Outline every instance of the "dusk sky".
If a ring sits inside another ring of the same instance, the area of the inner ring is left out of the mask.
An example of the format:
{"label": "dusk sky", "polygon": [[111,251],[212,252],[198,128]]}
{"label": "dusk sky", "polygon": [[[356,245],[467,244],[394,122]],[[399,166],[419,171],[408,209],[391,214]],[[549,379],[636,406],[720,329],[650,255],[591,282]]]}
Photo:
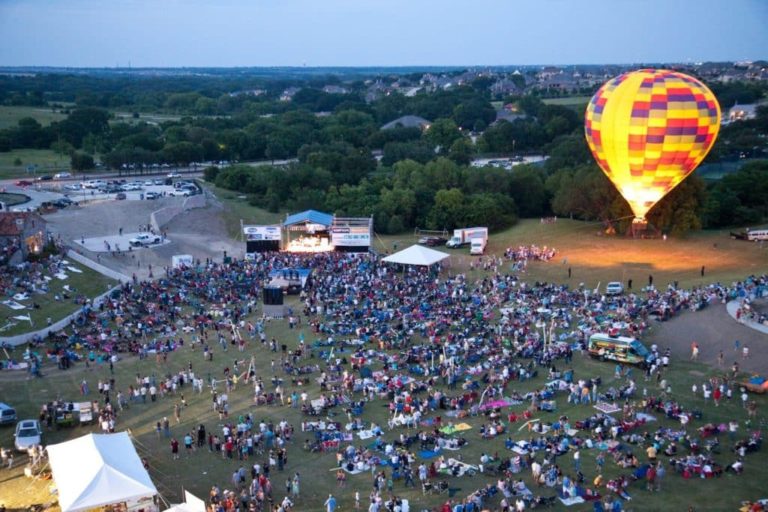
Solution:
{"label": "dusk sky", "polygon": [[276,0],[0,0],[0,66],[38,65],[84,67],[107,67],[252,66],[341,66],[498,65],[667,62],[752,60],[768,58],[768,0]]}

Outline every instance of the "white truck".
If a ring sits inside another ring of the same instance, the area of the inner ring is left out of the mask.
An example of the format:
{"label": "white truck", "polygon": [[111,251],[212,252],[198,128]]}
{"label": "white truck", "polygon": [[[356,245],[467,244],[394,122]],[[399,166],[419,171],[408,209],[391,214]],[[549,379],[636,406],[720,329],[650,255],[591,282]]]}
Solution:
{"label": "white truck", "polygon": [[446,247],[451,248],[457,248],[467,244],[471,244],[471,241],[476,238],[484,238],[487,242],[488,234],[488,227],[474,227],[472,228],[463,228],[454,230],[453,237],[446,243]]}
{"label": "white truck", "polygon": [[485,251],[487,244],[488,239],[487,234],[484,236],[478,236],[471,239],[470,244],[470,255],[483,255]]}

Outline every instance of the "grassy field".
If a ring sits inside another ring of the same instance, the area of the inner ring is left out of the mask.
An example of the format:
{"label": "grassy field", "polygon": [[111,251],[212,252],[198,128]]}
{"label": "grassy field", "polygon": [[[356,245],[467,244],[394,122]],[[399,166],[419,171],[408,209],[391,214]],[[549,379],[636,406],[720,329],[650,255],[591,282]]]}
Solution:
{"label": "grassy field", "polygon": [[22,194],[12,193],[8,193],[0,192],[0,202],[5,203],[8,207],[24,203],[30,198]]}
{"label": "grassy field", "polygon": [[553,98],[548,98],[541,100],[546,104],[552,105],[571,106],[577,106],[586,105],[590,101],[591,97],[589,96],[575,96],[571,97]]}
{"label": "grassy field", "polygon": [[[48,317],[54,322],[76,311],[80,308],[70,300],[66,301],[54,301],[54,295],[62,293],[63,286],[68,285],[78,293],[90,297],[95,297],[113,286],[116,282],[76,262],[70,261],[72,267],[80,269],[82,273],[68,272],[67,280],[52,279],[49,283],[49,293],[42,295],[34,295],[31,301],[24,301],[27,306],[33,301],[40,305],[40,309],[14,310],[0,304],[0,327],[11,325],[3,330],[0,336],[12,336],[44,328]],[[26,321],[20,321],[12,318],[16,316],[29,314],[32,320],[32,325]]]}
{"label": "grassy field", "polygon": [[37,120],[41,125],[46,126],[50,125],[53,121],[59,121],[64,119],[68,116],[54,108],[21,106],[0,106],[0,129],[4,129],[17,126],[20,119],[30,117]]}
{"label": "grassy field", "polygon": [[207,183],[203,183],[206,188],[211,191],[224,206],[224,217],[228,230],[228,236],[238,239],[241,235],[240,230],[241,222],[246,225],[252,224],[259,225],[263,225],[279,223],[285,218],[285,215],[280,213],[272,213],[260,208],[255,207],[249,204],[248,197],[244,194],[216,187]]}
{"label": "grassy field", "polygon": [[[70,158],[50,150],[36,149],[17,149],[7,152],[0,152],[0,179],[10,179],[14,178],[27,179],[34,179],[34,177],[46,174],[53,174],[60,171],[68,171],[70,166]],[[36,173],[28,173],[26,169],[30,165],[37,165]],[[21,161],[21,165],[17,165],[16,160]]]}
{"label": "grassy field", "polygon": [[[766,270],[767,255],[760,245],[729,240],[726,233],[701,233],[684,240],[636,240],[598,236],[598,225],[559,220],[554,224],[541,224],[536,220],[528,220],[490,238],[489,251],[498,255],[508,246],[534,243],[556,247],[560,252],[554,262],[529,264],[524,280],[567,282],[567,267],[572,267],[572,285],[583,282],[590,287],[612,280],[634,279],[636,288],[643,286],[650,272],[658,286],[676,279],[685,287],[715,281],[729,282],[750,273]],[[239,465],[254,463],[228,460],[203,448],[178,461],[172,461],[168,440],[155,434],[153,425],[164,416],[171,418],[180,396],[170,396],[153,403],[137,403],[119,414],[118,429],[132,431],[140,455],[149,459],[151,475],[162,495],[172,502],[181,498],[183,488],[205,498],[213,483],[230,489],[230,475]],[[279,421],[285,417],[298,431],[288,451],[288,464],[284,472],[272,471],[276,499],[282,499],[285,478],[297,471],[302,475],[302,494],[295,510],[320,511],[329,491],[338,497],[341,511],[353,509],[353,491],[359,490],[364,504],[371,487],[370,473],[349,476],[346,488],[336,488],[334,455],[305,453],[300,445],[312,435],[300,433],[301,413],[289,407],[253,407],[251,386],[241,386],[230,395],[232,419],[250,410],[257,420]],[[684,479],[668,471],[661,493],[647,493],[642,483],[630,484],[629,493],[635,498],[625,506],[633,511],[686,510],[693,504],[697,511],[736,510],[741,499],[763,498],[768,471],[759,454],[746,457],[744,476],[725,475],[717,480]],[[257,343],[250,343],[245,354],[231,348],[225,353],[216,345],[213,362],[204,361],[201,352],[185,348],[171,354],[166,364],[126,357],[115,366],[117,389],[126,389],[138,374],[166,375],[191,365],[198,376],[222,378],[223,369],[237,359],[246,361],[254,355],[258,374],[266,380],[272,376],[270,361],[279,358]],[[80,365],[63,372],[48,363],[44,368],[45,378],[29,380],[23,375],[0,373],[1,393],[18,408],[20,417],[36,417],[41,403],[57,398],[79,400],[79,383],[85,378],[93,390],[97,380],[110,378],[109,369],[103,366],[86,370]],[[21,464],[10,471],[0,470],[0,501],[13,510],[51,501],[47,482],[25,480]],[[674,360],[666,377],[683,407],[703,408],[701,399],[688,392],[694,382],[699,384],[719,372],[700,363]],[[220,431],[221,421],[212,411],[209,390],[199,395],[186,388],[183,393],[188,405],[179,424],[172,423],[172,436],[179,438],[202,422],[208,431]],[[252,207],[233,193],[217,190],[217,197],[226,205],[229,224],[238,230],[241,218],[247,223],[271,223],[283,218]],[[464,434],[470,445],[449,456],[460,455],[466,462],[477,463],[482,452],[509,456],[501,438],[491,441],[481,439],[477,431],[486,419],[481,416],[466,419],[473,429]],[[601,376],[604,390],[613,382],[613,366],[576,355],[572,365],[577,379]],[[306,326],[291,331],[283,321],[270,321],[265,328],[268,337],[294,348],[302,331],[310,344],[313,338]],[[692,423],[695,428],[706,422],[720,423],[733,418],[746,419],[745,412],[735,399],[718,408],[706,407],[704,419]],[[574,422],[595,413],[591,406],[566,404],[563,394],[557,396],[557,413],[537,413],[535,417],[551,422],[564,413]],[[395,483],[395,493],[411,501],[411,511],[439,505],[447,496],[423,496],[420,489],[405,489],[401,480]],[[479,475],[471,478],[447,478],[457,497],[462,498],[482,486],[495,483],[495,477]],[[97,430],[94,425],[45,432],[45,443],[55,443]],[[387,410],[383,400],[366,404],[363,420],[386,424]],[[467,272],[470,259],[467,248],[453,251],[448,272]],[[381,251],[391,251],[396,241],[400,249],[415,241],[412,235],[376,238]],[[589,483],[596,475],[594,459],[597,450],[582,450],[582,469]],[[547,379],[545,374],[524,383],[511,383],[508,388],[523,392],[542,388]],[[733,462],[729,440],[723,436],[721,453],[714,458],[723,465]],[[518,474],[536,494],[554,495],[555,489],[537,489],[528,470]],[[508,425],[508,435],[517,440],[531,437],[518,423]],[[607,457],[604,477],[627,474]],[[638,387],[655,396],[659,391],[654,382],[646,382],[637,374]],[[573,472],[571,455],[557,460],[566,473]],[[10,428],[0,430],[0,446],[12,443]],[[646,428],[679,426],[656,414],[658,421]],[[312,398],[321,394],[314,380],[306,389]],[[759,412],[765,418],[766,396],[758,396]],[[331,419],[345,423],[347,418],[338,407]],[[591,504],[568,507],[575,512],[592,511]],[[401,431],[395,428],[384,439],[395,439]],[[469,278],[480,278],[488,275],[476,269]],[[643,447],[635,447],[639,459],[645,461]],[[700,265],[706,265],[706,280],[700,278]],[[287,393],[297,388],[286,379]],[[510,408],[520,414],[525,405]],[[555,510],[566,510],[559,503]],[[498,497],[490,506],[497,507]]]}
{"label": "grassy field", "polygon": [[[171,460],[168,439],[155,435],[154,424],[164,416],[172,417],[173,408],[182,396],[169,396],[154,403],[134,403],[119,415],[118,429],[131,429],[140,455],[147,458],[151,466],[150,473],[160,492],[167,500],[178,500],[184,488],[204,498],[214,483],[230,489],[229,476],[240,465],[254,462],[226,460],[204,448],[178,461]],[[744,477],[726,475],[715,481],[694,479],[686,480],[669,472],[664,482],[665,492],[655,494],[646,492],[642,483],[631,484],[628,492],[635,498],[627,507],[632,510],[685,510],[694,503],[697,511],[735,510],[740,498],[761,498],[768,471],[758,455],[747,456]],[[335,465],[333,455],[304,453],[300,445],[312,435],[298,432],[289,448],[287,466],[284,472],[273,471],[273,481],[278,499],[282,498],[284,478],[298,471],[302,476],[302,493],[297,510],[318,511],[328,492],[333,492],[340,500],[341,510],[351,510],[354,490],[359,490],[364,499],[370,489],[370,474],[350,475],[345,489],[337,489],[333,469]],[[25,376],[1,375],[3,393],[17,408],[21,417],[35,417],[41,403],[53,399],[79,400],[79,382],[85,378],[93,389],[97,380],[111,378],[105,365],[85,371],[81,365],[67,371],[60,371],[48,364],[43,379],[26,380]],[[190,364],[198,375],[221,377],[223,368],[236,359],[246,360],[253,353],[260,376],[271,377],[270,361],[275,356],[253,342],[245,353],[236,352],[232,346],[226,354],[216,348],[213,362],[203,361],[201,352],[185,348],[172,354],[167,364],[159,365],[153,359],[140,361],[132,357],[119,362],[114,375],[119,389],[125,389],[137,374],[165,375],[176,372]],[[50,501],[46,482],[33,482],[22,477],[20,467],[4,473],[0,485],[0,495],[8,508],[28,506],[31,499],[39,503]],[[172,423],[172,435],[178,439],[201,423],[209,430],[219,431],[221,422],[211,409],[209,391],[199,395],[186,388],[181,392],[189,405],[182,413],[181,424]],[[302,418],[298,410],[287,407],[253,407],[250,386],[242,386],[230,394],[232,419],[250,410],[257,420],[279,421],[285,418],[298,429]],[[477,431],[486,418],[479,416],[465,419],[474,428],[464,434],[470,445],[458,452],[464,461],[476,464],[482,452],[509,456],[503,445],[504,436],[492,441],[482,440]],[[699,364],[675,361],[667,377],[673,388],[683,390],[715,373]],[[605,389],[612,383],[612,365],[577,356],[572,365],[576,378],[602,376]],[[571,406],[559,394],[556,413],[538,413],[535,417],[551,422],[561,415],[567,415],[573,422],[595,413],[591,406]],[[746,413],[734,399],[717,409],[709,408],[703,422],[719,423],[735,417],[744,420]],[[495,482],[495,477],[479,475],[471,478],[447,479],[459,499],[486,484]],[[411,500],[412,506],[437,506],[446,496],[423,496],[420,489],[405,489],[402,482],[396,482],[395,493]],[[69,429],[45,431],[45,443],[55,443],[98,430],[95,426],[80,426]],[[293,347],[297,345],[297,330],[288,330],[284,322],[274,321],[267,325],[267,335]],[[382,401],[366,404],[364,419],[384,424],[388,413]],[[594,459],[597,450],[582,450],[582,471],[590,482],[596,475]],[[511,383],[510,388],[523,392],[541,388],[548,379],[542,375],[525,383]],[[515,440],[528,438],[530,434],[516,423],[508,425],[508,434]],[[535,493],[554,495],[554,489],[537,489],[527,471],[518,474]],[[679,398],[684,406],[700,408],[703,404],[688,393],[680,393]],[[628,471],[615,466],[608,456],[604,477],[609,478]],[[723,437],[723,453],[715,458],[724,465],[732,462],[733,456],[727,453],[729,441]],[[10,428],[0,431],[0,446],[12,443]],[[646,383],[638,376],[640,387],[647,387],[651,395],[658,393],[654,382]],[[565,472],[572,472],[571,456],[558,460]],[[677,425],[657,416],[660,421],[650,428]],[[590,504],[569,508],[578,512],[593,510]],[[317,385],[307,387],[312,398],[320,395]],[[346,422],[345,415],[338,410],[332,420]],[[402,432],[396,429],[385,436],[387,440],[396,438]],[[520,414],[525,406],[517,406],[510,409]],[[644,461],[642,446],[634,450]],[[759,397],[761,408],[768,404],[764,397]]]}

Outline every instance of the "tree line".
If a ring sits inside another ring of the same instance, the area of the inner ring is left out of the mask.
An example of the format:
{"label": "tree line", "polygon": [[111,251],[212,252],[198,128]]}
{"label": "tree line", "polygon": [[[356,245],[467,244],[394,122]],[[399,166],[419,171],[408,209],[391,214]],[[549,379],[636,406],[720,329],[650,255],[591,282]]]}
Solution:
{"label": "tree line", "polygon": [[[128,82],[127,88],[135,92],[123,96],[95,87],[78,96],[72,84],[88,83],[84,78],[66,80],[58,76],[77,101],[64,120],[43,126],[33,118],[21,119],[17,126],[0,131],[0,152],[20,148],[52,149],[70,155],[73,169],[92,169],[97,159],[110,168],[203,162],[297,159],[288,166],[209,168],[205,177],[222,187],[250,194],[252,203],[274,211],[294,211],[312,207],[345,215],[374,215],[377,229],[390,234],[415,227],[446,229],[476,223],[499,229],[512,225],[517,218],[556,215],[607,222],[631,215],[627,205],[593,162],[583,136],[583,108],[547,104],[534,95],[505,97],[508,117],[499,121],[487,91],[476,84],[407,97],[396,93],[367,103],[359,93],[328,94],[309,81],[286,102],[273,96],[289,82],[272,82],[270,93],[260,96],[223,94],[221,82],[211,79],[208,90],[191,87],[198,82],[181,80],[180,86],[163,81]],[[693,229],[758,223],[766,219],[765,164],[757,161],[714,183],[692,176],[651,211],[650,220],[665,232],[680,233]],[[765,156],[768,110],[761,106],[756,118],[726,125],[705,163]],[[163,111],[184,114],[177,120],[149,123],[137,112],[129,123],[103,107],[149,97]],[[476,155],[542,154],[549,157],[542,166],[521,165],[509,170],[492,167],[476,168],[469,165]],[[716,94],[728,101],[754,101],[762,96],[766,86],[734,83],[714,86]],[[34,88],[2,92],[3,103],[38,102],[51,95]],[[430,121],[428,129],[401,126],[384,130],[380,126],[403,115],[418,115]],[[208,112],[230,112],[226,115],[200,115],[204,103],[216,99],[232,105],[212,108]],[[110,97],[110,102],[93,99],[100,94]]]}

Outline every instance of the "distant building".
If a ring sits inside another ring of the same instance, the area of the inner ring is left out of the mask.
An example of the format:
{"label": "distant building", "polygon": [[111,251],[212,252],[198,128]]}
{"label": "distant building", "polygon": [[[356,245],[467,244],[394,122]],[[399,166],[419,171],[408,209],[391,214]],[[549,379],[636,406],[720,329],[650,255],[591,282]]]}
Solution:
{"label": "distant building", "polygon": [[290,87],[286,89],[285,89],[281,95],[280,97],[280,101],[282,101],[287,102],[292,100],[296,93],[300,92],[300,88],[296,87]]}
{"label": "distant building", "polygon": [[325,85],[322,90],[326,93],[329,94],[348,94],[348,90],[345,88],[341,86],[335,85]]}
{"label": "distant building", "polygon": [[397,128],[409,128],[416,127],[422,130],[428,129],[431,123],[431,122],[421,117],[413,115],[406,115],[389,122],[379,128],[385,130]]}
{"label": "distant building", "polygon": [[39,254],[43,249],[47,236],[47,223],[39,214],[31,212],[0,212],[0,264],[13,264],[22,262],[31,254]]}
{"label": "distant building", "polygon": [[757,104],[736,104],[732,107],[731,107],[728,113],[728,121],[730,122],[747,120],[752,119],[756,117]]}

